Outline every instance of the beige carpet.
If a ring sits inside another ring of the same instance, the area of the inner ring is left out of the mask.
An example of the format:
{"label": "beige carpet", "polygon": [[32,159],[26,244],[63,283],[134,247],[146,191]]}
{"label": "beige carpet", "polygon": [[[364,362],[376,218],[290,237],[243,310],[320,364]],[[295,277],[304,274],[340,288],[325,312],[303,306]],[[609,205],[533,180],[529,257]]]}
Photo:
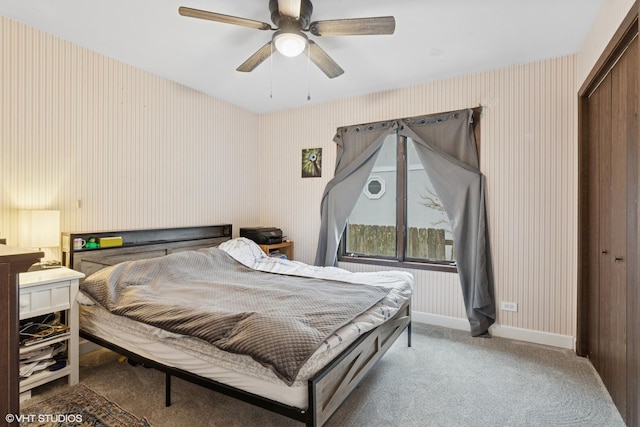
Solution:
{"label": "beige carpet", "polygon": [[[498,338],[471,338],[467,332],[414,324],[413,346],[408,349],[404,333],[357,389],[329,421],[326,426],[563,426],[623,427],[624,423],[588,359],[578,357],[571,351]],[[148,420],[152,426],[302,426],[297,422],[178,379],[172,379],[172,407],[164,407],[164,374],[154,370],[118,362],[118,355],[105,350],[100,350],[81,357],[80,379],[83,383],[117,403],[126,410]],[[41,399],[66,387],[63,380],[40,388],[32,400]]]}

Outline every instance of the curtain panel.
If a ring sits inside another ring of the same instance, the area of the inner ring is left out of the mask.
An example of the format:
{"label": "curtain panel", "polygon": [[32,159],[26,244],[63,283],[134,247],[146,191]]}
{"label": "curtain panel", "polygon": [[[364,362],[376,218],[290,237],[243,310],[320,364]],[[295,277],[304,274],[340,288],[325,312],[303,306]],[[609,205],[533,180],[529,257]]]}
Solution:
{"label": "curtain panel", "polygon": [[434,116],[418,117],[402,120],[398,130],[399,134],[412,139],[421,162],[438,196],[442,202],[451,223],[456,256],[456,263],[462,290],[467,315],[473,336],[484,335],[495,321],[494,285],[488,240],[485,200],[485,178],[479,169],[479,162],[473,130],[473,111],[468,109]]}
{"label": "curtain panel", "polygon": [[397,133],[413,140],[419,157],[450,219],[456,254],[457,266],[467,315],[473,336],[485,335],[495,319],[494,287],[487,231],[484,176],[480,173],[478,156],[473,130],[473,110],[467,109],[433,116],[426,116],[339,128],[334,140],[339,145],[335,176],[326,186],[321,203],[321,225],[315,264],[325,266],[336,265],[338,246],[349,216],[353,210],[370,174],[385,139],[389,134]]}

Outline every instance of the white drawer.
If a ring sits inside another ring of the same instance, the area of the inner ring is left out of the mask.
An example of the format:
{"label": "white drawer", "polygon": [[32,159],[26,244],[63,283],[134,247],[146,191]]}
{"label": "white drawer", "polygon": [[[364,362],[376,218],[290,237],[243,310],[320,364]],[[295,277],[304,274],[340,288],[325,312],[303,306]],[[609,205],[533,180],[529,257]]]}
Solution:
{"label": "white drawer", "polygon": [[31,317],[56,311],[69,309],[70,305],[71,281],[62,281],[49,286],[40,286],[31,290],[27,289],[21,290],[19,299],[20,313],[20,319]]}

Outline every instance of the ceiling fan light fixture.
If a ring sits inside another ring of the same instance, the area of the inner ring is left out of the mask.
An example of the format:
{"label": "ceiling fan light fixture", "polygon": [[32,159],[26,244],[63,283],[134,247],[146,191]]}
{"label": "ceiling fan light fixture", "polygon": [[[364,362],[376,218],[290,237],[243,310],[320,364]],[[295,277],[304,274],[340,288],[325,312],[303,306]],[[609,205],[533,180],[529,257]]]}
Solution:
{"label": "ceiling fan light fixture", "polygon": [[305,35],[297,31],[289,31],[281,30],[274,33],[273,40],[276,50],[286,57],[295,57],[301,54],[307,48],[308,39]]}

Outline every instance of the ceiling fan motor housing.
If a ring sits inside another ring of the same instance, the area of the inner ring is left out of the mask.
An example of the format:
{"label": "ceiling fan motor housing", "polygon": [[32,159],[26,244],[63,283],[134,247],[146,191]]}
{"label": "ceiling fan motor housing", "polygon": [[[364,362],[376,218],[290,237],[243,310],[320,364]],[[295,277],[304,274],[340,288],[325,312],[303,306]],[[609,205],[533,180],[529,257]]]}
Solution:
{"label": "ceiling fan motor housing", "polygon": [[310,19],[313,9],[312,4],[310,0],[300,0],[300,9],[299,18],[292,17],[281,14],[278,5],[278,0],[270,0],[269,7],[271,14],[271,21],[280,29],[295,29],[299,30],[306,29],[310,23]]}

